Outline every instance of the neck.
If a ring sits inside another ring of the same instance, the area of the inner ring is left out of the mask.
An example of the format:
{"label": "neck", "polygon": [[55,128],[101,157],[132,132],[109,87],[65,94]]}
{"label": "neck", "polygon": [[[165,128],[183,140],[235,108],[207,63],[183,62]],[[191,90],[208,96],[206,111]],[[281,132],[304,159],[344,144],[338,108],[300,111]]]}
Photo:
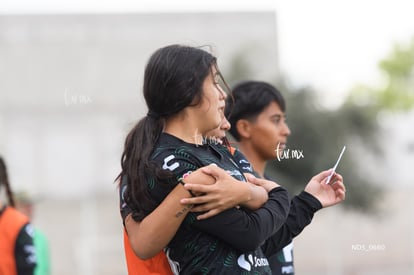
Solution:
{"label": "neck", "polygon": [[239,143],[239,148],[240,150],[245,156],[252,166],[253,170],[257,173],[258,173],[261,178],[264,178],[264,174],[266,165],[266,160],[261,157],[256,150],[254,150],[250,144],[243,141]]}
{"label": "neck", "polygon": [[164,132],[174,136],[188,143],[197,144],[202,144],[202,134],[196,126],[195,122],[188,117],[192,117],[182,113],[168,119],[167,118],[164,129]]}

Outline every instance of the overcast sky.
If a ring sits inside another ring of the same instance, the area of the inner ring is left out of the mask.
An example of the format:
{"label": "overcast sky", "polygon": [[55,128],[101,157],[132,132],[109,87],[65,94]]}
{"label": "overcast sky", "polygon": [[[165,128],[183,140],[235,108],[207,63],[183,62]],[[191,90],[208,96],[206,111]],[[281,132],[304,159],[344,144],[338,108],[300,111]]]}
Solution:
{"label": "overcast sky", "polygon": [[41,13],[89,13],[140,12],[245,11],[274,11],[277,15],[280,63],[281,69],[296,83],[300,85],[310,85],[322,91],[342,95],[346,93],[355,83],[365,83],[374,85],[380,82],[380,75],[377,69],[377,62],[390,51],[394,42],[407,43],[414,35],[414,1],[410,0],[348,0],[344,1],[326,0],[256,0],[252,1],[212,0],[205,1],[193,0],[40,0],[0,0],[0,14]]}

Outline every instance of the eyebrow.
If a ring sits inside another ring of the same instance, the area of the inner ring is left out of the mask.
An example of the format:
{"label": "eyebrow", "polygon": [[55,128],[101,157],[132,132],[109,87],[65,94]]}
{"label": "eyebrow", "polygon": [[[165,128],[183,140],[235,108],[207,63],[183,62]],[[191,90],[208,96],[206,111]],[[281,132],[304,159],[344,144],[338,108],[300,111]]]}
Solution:
{"label": "eyebrow", "polygon": [[286,115],[284,114],[273,114],[275,115],[271,115],[270,118],[279,118],[286,117]]}

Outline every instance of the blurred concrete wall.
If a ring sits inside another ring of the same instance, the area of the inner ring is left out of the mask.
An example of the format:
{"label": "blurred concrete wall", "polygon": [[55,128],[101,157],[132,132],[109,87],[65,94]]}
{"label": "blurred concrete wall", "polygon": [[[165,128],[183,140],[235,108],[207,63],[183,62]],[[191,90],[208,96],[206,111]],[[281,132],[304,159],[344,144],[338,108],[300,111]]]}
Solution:
{"label": "blurred concrete wall", "polygon": [[141,90],[144,66],[151,53],[159,47],[173,43],[184,43],[194,45],[211,45],[224,70],[228,70],[229,61],[241,48],[250,50],[246,57],[255,59],[258,66],[252,69],[256,76],[264,77],[277,74],[276,44],[276,21],[273,13],[254,13],[238,14],[225,13],[221,14],[73,15],[0,16],[0,131],[0,148],[10,163],[11,177],[15,186],[21,186],[37,193],[63,197],[85,195],[91,192],[112,190],[113,186],[105,183],[110,182],[119,170],[119,155],[126,130],[146,112]]}

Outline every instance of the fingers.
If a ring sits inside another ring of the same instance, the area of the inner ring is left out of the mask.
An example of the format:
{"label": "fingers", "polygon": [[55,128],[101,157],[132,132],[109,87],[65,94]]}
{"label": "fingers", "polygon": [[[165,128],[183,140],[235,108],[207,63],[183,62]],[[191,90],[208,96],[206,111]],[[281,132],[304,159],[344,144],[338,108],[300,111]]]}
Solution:
{"label": "fingers", "polygon": [[210,214],[215,213],[222,212],[217,210],[222,209],[214,204],[200,204],[195,206],[191,209],[191,212],[210,212]]}
{"label": "fingers", "polygon": [[270,182],[272,181],[270,181],[265,179],[259,178],[257,178],[253,175],[248,175],[248,180],[249,182],[254,184],[257,185],[261,186]]}
{"label": "fingers", "polygon": [[345,192],[347,191],[340,189],[336,191],[337,202],[340,202],[345,200],[346,196]]}
{"label": "fingers", "polygon": [[249,182],[253,183],[256,178],[253,174],[249,173],[244,173],[244,175]]}
{"label": "fingers", "polygon": [[185,205],[192,205],[191,212],[207,212],[197,216],[197,219],[200,220],[206,219],[216,215],[223,211],[225,208],[218,202],[211,197],[207,195],[205,196],[196,197],[188,198],[184,198],[180,200],[181,203]]}
{"label": "fingers", "polygon": [[210,202],[215,199],[215,198],[209,195],[202,195],[200,196],[188,198],[184,198],[179,201],[183,204],[191,205],[191,204],[195,205],[202,204]]}
{"label": "fingers", "polygon": [[203,214],[197,216],[197,220],[203,220],[211,217],[216,215],[221,212],[219,211],[216,210],[216,209],[212,209],[214,210],[211,210]]}
{"label": "fingers", "polygon": [[317,180],[315,181],[322,182],[326,177],[330,176],[329,175],[332,171],[332,169],[328,169],[330,170],[326,170],[321,172],[313,177],[312,180]]}
{"label": "fingers", "polygon": [[334,177],[333,175],[334,180],[343,182],[343,178],[340,174],[336,173],[334,173]]}
{"label": "fingers", "polygon": [[339,174],[335,173],[330,184],[335,190],[339,189],[343,189],[345,192],[346,190],[345,186],[343,182],[343,177]]}
{"label": "fingers", "polygon": [[185,189],[190,191],[194,194],[196,194],[209,193],[213,187],[212,185],[196,184],[190,183],[186,183],[184,186]]}
{"label": "fingers", "polygon": [[331,186],[332,188],[335,192],[336,200],[335,204],[339,203],[345,200],[346,196],[346,188],[343,182],[343,178],[340,174],[336,174],[335,172],[335,174],[333,177],[334,180],[332,185]]}
{"label": "fingers", "polygon": [[210,164],[210,165],[201,168],[201,170],[202,172],[213,177],[217,179],[218,178],[224,174],[222,173],[226,174],[226,172],[222,169],[218,167],[218,166],[214,164]]}

